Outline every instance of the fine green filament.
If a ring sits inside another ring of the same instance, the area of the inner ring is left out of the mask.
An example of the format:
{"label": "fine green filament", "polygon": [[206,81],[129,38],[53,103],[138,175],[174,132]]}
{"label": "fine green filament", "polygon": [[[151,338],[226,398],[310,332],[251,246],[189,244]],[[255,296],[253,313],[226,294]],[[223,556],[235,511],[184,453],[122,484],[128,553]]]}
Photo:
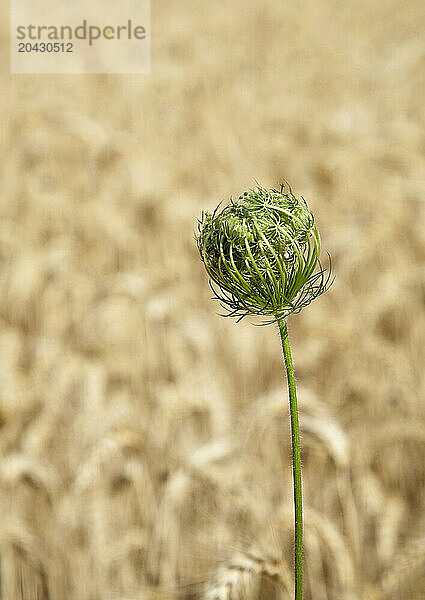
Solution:
{"label": "fine green filament", "polygon": [[302,497],[301,459],[300,450],[300,439],[296,384],[294,370],[291,353],[287,327],[285,319],[279,319],[279,328],[287,376],[289,399],[292,443],[293,488],[295,512],[295,600],[302,600],[303,567],[303,520]]}
{"label": "fine green filament", "polygon": [[215,296],[232,317],[240,319],[248,315],[256,315],[266,318],[269,323],[286,317],[290,314],[298,312],[326,290],[329,280],[320,264],[321,243],[313,214],[303,198],[296,197],[291,190],[265,190],[259,186],[254,190],[246,191],[219,211],[220,205],[212,212],[204,211],[198,225],[197,245],[203,262],[208,273]]}

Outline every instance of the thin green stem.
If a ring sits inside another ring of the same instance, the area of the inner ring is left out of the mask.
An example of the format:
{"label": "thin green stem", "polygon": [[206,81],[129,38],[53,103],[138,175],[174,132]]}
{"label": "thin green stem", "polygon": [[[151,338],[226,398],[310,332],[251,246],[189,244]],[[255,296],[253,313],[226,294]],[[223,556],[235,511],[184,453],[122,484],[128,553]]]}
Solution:
{"label": "thin green stem", "polygon": [[286,319],[283,318],[279,320],[279,327],[287,375],[289,395],[290,413],[292,441],[293,474],[295,516],[295,600],[302,600],[303,560],[302,552],[303,550],[303,521],[302,498],[301,460],[300,449],[300,440],[298,410],[297,401],[296,384],[287,328]]}

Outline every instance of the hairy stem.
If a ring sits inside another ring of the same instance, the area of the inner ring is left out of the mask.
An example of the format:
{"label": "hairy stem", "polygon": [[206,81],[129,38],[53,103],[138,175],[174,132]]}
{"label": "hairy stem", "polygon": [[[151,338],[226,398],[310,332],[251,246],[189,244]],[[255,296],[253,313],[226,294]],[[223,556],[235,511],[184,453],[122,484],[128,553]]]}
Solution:
{"label": "hairy stem", "polygon": [[286,319],[279,319],[279,327],[287,376],[289,396],[292,443],[293,471],[294,500],[295,510],[295,600],[302,600],[303,560],[302,554],[303,542],[302,488],[301,467],[299,423],[295,376],[290,347]]}

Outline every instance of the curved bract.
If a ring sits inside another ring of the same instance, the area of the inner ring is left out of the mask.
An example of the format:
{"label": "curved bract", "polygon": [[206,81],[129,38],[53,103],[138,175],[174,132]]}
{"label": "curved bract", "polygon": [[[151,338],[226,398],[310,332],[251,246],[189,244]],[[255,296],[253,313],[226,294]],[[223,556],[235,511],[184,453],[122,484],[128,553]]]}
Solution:
{"label": "curved bract", "polygon": [[313,215],[303,198],[297,198],[291,190],[266,190],[259,186],[242,194],[220,211],[220,204],[213,213],[203,212],[198,225],[197,245],[210,278],[215,296],[228,311],[227,316],[242,318],[247,315],[257,315],[268,317],[271,322],[299,311],[326,290],[330,277],[330,271],[326,277],[319,260],[321,247],[320,238]]}

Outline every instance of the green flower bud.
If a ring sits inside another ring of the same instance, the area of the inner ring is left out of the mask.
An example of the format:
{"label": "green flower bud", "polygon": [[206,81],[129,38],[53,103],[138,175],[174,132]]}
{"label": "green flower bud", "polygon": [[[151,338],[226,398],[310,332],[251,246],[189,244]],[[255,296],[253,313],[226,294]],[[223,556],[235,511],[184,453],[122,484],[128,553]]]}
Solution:
{"label": "green flower bud", "polygon": [[268,317],[271,322],[299,311],[327,289],[331,272],[326,277],[319,260],[321,246],[320,239],[313,215],[303,198],[297,198],[290,190],[266,190],[260,187],[246,191],[220,211],[218,206],[213,213],[203,212],[198,225],[197,243],[201,258],[209,275],[214,295],[228,311],[227,316],[242,318],[247,315],[257,315]]}

